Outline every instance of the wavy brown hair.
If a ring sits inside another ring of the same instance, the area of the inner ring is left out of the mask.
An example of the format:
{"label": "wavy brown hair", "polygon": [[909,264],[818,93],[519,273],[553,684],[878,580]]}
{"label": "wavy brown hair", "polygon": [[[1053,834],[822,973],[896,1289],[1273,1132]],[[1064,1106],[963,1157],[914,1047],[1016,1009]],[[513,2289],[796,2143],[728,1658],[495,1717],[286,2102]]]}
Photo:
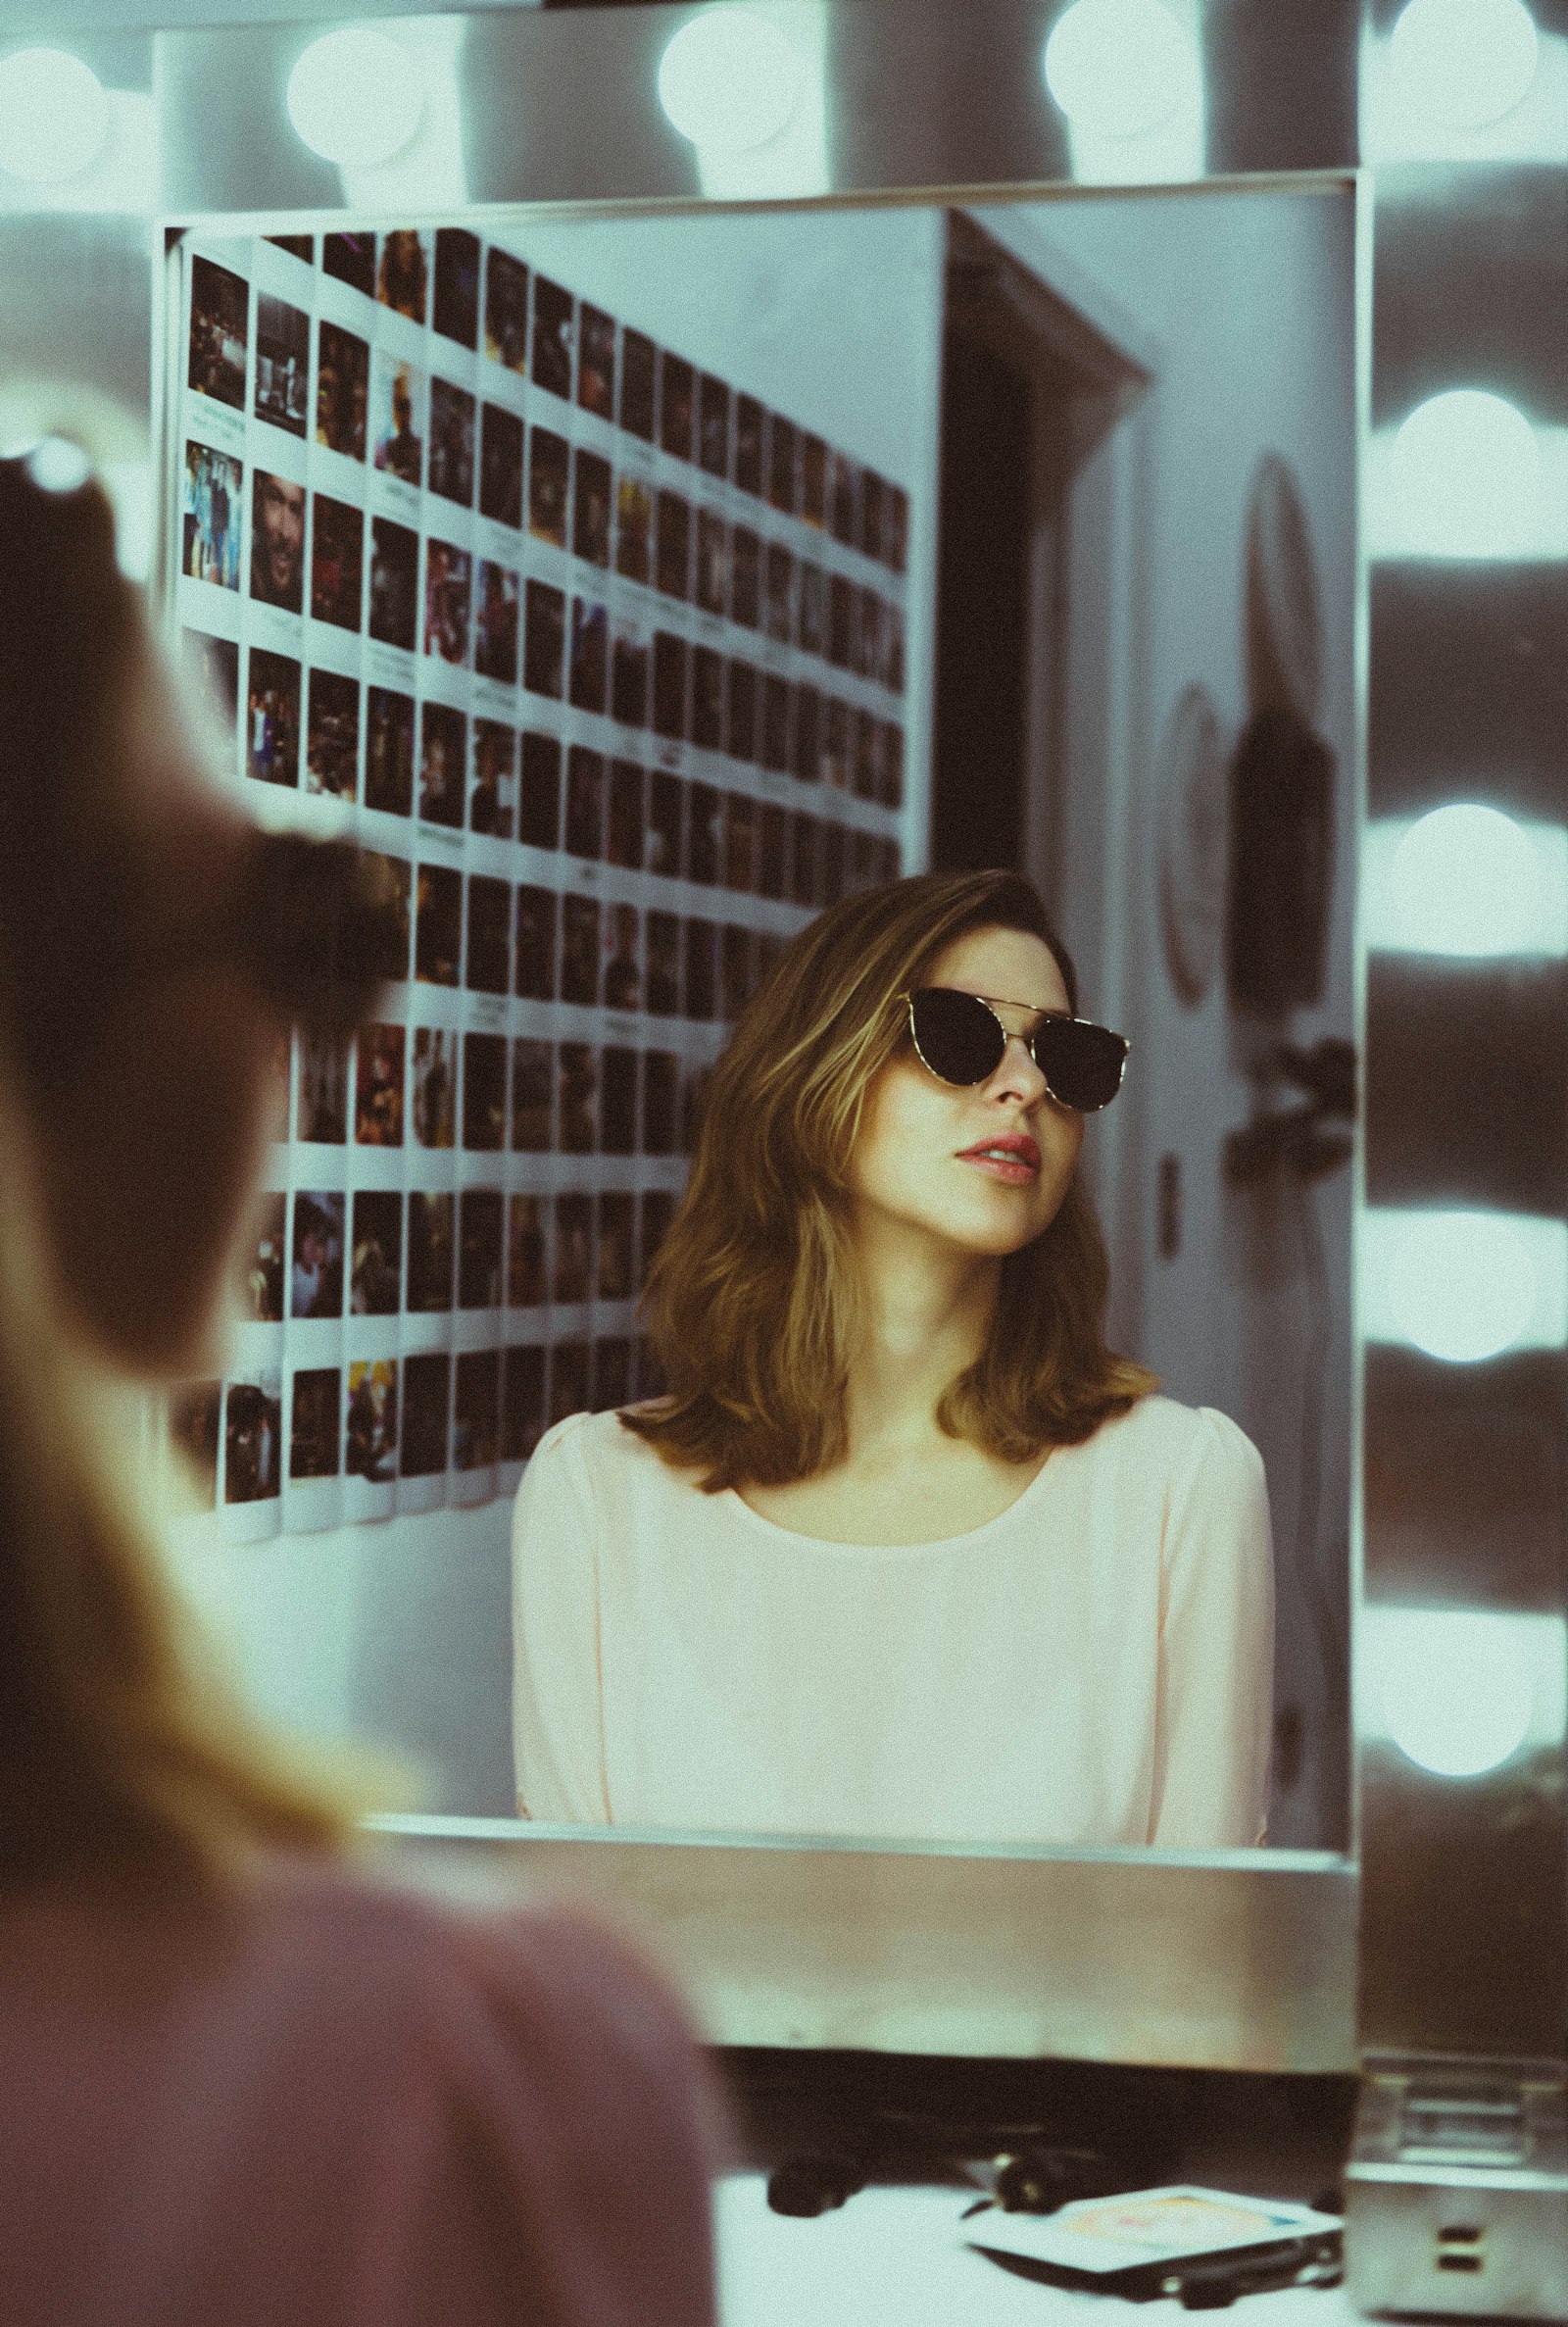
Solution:
{"label": "wavy brown hair", "polygon": [[[620,1420],[677,1467],[701,1466],[703,1491],[802,1480],[831,1466],[846,1451],[846,1394],[859,1312],[850,1219],[848,1167],[871,1081],[909,1037],[902,997],[959,935],[988,927],[1039,935],[1057,962],[1076,1015],[1077,975],[1031,884],[1009,871],[911,875],[859,893],[821,914],[789,943],[743,1013],[710,1079],[690,1183],[648,1275],[643,1313],[669,1391],[657,1405],[622,1411]],[[1158,1385],[1151,1371],[1108,1351],[1102,1334],[1109,1265],[1095,1212],[1076,1171],[1051,1227],[1002,1263],[993,1328],[981,1357],[949,1385],[936,1410],[940,1428],[1019,1463],[1054,1446],[1079,1443]]]}

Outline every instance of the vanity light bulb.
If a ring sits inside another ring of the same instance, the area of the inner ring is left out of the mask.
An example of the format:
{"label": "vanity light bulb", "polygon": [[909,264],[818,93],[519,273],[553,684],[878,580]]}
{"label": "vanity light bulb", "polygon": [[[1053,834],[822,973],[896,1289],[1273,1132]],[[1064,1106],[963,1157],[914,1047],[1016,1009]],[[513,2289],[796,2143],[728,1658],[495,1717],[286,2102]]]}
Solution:
{"label": "vanity light bulb", "polygon": [[1501,812],[1476,804],[1453,804],[1423,816],[1400,840],[1389,877],[1389,903],[1399,943],[1413,950],[1462,957],[1481,957],[1530,952],[1541,916],[1540,881],[1536,854],[1521,827]]}
{"label": "vanity light bulb", "polygon": [[1053,27],[1043,51],[1042,70],[1049,94],[1078,128],[1113,138],[1135,138],[1155,129],[1182,106],[1196,104],[1200,87],[1199,60],[1193,40],[1159,0],[1073,0]]}
{"label": "vanity light bulb", "polygon": [[1534,1710],[1534,1678],[1516,1618],[1485,1611],[1386,1610],[1378,1635],[1378,1678],[1385,1724],[1394,1743],[1417,1765],[1445,1776],[1475,1776],[1499,1766],[1519,1749],[1529,1732]]}
{"label": "vanity light bulb", "polygon": [[1504,1215],[1476,1212],[1434,1212],[1408,1214],[1399,1224],[1389,1253],[1387,1290],[1390,1309],[1405,1340],[1429,1355],[1451,1362],[1473,1362],[1493,1358],[1524,1338],[1537,1306],[1537,1273],[1533,1252],[1519,1227]]}
{"label": "vanity light bulb", "polygon": [[78,175],[100,155],[108,133],[108,100],[96,74],[79,58],[55,48],[35,47],[18,50],[0,61],[0,170],[30,182],[57,182]]}
{"label": "vanity light bulb", "polygon": [[342,168],[371,167],[386,162],[406,148],[418,126],[425,103],[419,74],[408,51],[389,35],[364,27],[347,26],[320,36],[302,52],[289,76],[286,102],[292,124],[303,142],[322,158]]}
{"label": "vanity light bulb", "polygon": [[1504,556],[1526,552],[1540,526],[1543,456],[1532,424],[1514,405],[1488,390],[1454,389],[1434,394],[1411,412],[1397,430],[1392,453],[1392,483],[1405,529],[1430,554],[1463,557]]}
{"label": "vanity light bulb", "polygon": [[1536,25],[1522,0],[1410,0],[1394,26],[1389,49],[1390,70],[1398,95],[1410,109],[1451,127],[1479,128],[1504,117],[1523,99],[1536,74],[1539,46]]}
{"label": "vanity light bulb", "polygon": [[674,127],[700,150],[737,153],[762,146],[780,133],[795,112],[803,82],[804,61],[799,51],[777,27],[751,8],[721,4],[690,19],[668,41],[660,60],[657,84],[661,106]]}

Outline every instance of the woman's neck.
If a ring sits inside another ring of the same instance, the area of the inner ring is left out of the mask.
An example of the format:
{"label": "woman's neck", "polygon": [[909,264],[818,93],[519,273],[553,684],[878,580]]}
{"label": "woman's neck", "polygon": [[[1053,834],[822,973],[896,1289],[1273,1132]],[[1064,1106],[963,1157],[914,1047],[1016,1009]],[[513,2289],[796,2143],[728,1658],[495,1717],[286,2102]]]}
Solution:
{"label": "woman's neck", "polygon": [[881,1458],[941,1439],[934,1416],[943,1392],[982,1352],[994,1312],[1000,1278],[1000,1262],[904,1245],[902,1250],[861,1250],[861,1317],[847,1389],[848,1463],[875,1466]]}

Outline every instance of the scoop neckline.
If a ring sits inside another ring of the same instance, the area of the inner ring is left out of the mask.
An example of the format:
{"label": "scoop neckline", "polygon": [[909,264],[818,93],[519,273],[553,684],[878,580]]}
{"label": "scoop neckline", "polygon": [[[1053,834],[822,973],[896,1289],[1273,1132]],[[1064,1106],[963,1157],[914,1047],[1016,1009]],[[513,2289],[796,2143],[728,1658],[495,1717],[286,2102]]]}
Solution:
{"label": "scoop neckline", "polygon": [[902,1557],[969,1548],[1012,1518],[1039,1489],[1058,1456],[1074,1451],[1068,1446],[1052,1447],[1034,1476],[1011,1502],[977,1527],[956,1535],[905,1544],[868,1544],[809,1535],[781,1525],[752,1509],[733,1487],[723,1490],[724,1499],[753,1526],[793,1545],[867,1557]]}

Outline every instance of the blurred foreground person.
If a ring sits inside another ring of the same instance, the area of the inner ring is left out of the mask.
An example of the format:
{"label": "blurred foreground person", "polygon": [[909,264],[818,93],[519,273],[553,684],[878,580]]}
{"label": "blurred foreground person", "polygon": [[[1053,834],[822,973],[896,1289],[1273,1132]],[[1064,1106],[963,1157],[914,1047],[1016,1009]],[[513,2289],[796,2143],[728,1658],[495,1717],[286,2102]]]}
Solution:
{"label": "blurred foreground person", "polygon": [[156,2327],[520,2321],[543,2327],[700,2327],[713,2316],[709,2182],[725,2137],[722,2109],[679,2008],[651,1971],[587,1914],[556,1905],[443,1905],[376,1871],[356,1836],[346,1784],[310,1773],[264,1735],[212,1670],[161,1576],[156,1518],[140,1507],[124,1392],[219,1369],[227,1278],[267,1149],[286,1023],[341,1035],[375,998],[373,916],[346,878],[353,852],[262,837],[205,775],[134,591],[116,570],[111,509],[76,447],[49,437],[0,474],[0,2309],[9,2327]]}

